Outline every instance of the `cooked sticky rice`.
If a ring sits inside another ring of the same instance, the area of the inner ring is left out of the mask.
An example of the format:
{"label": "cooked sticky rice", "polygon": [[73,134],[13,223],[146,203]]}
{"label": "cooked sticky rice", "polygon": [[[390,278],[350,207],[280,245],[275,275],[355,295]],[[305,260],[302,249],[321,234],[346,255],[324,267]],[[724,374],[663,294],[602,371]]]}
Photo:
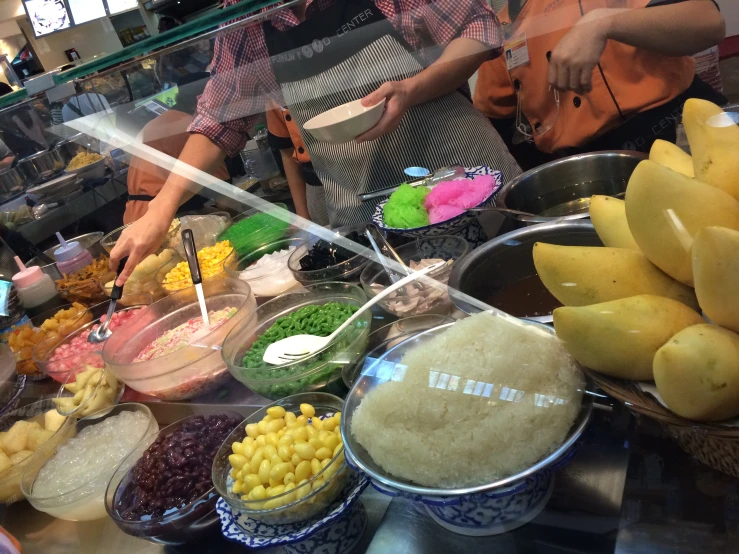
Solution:
{"label": "cooked sticky rice", "polygon": [[407,367],[402,380],[384,382],[368,393],[353,415],[351,432],[379,466],[392,475],[429,487],[450,488],[486,484],[526,469],[557,448],[565,439],[580,410],[584,381],[582,373],[556,337],[543,330],[500,316],[483,313],[459,321],[440,335],[408,351],[400,362]]}

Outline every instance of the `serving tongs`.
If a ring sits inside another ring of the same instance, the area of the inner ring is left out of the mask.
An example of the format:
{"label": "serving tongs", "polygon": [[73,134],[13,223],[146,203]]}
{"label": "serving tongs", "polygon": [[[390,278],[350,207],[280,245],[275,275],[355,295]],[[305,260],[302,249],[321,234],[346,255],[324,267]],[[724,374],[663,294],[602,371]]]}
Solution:
{"label": "serving tongs", "polygon": [[[413,186],[430,186],[442,181],[453,180],[465,177],[466,173],[464,167],[460,166],[452,166],[439,169],[433,173],[424,177],[404,183]],[[358,195],[360,201],[365,202],[374,199],[388,196],[399,189],[400,185],[396,186]]]}
{"label": "serving tongs", "polygon": [[[114,280],[114,285],[110,296],[111,300],[106,315],[105,320],[96,330],[89,333],[87,339],[88,343],[97,344],[104,342],[112,335],[112,331],[108,329],[116,308],[117,302],[122,296],[123,292],[123,286],[118,286]],[[115,279],[116,281],[125,267],[129,257],[125,257],[120,260],[117,270]]]}
{"label": "serving tongs", "polygon": [[[398,254],[387,241],[375,224],[368,224],[365,229],[365,234],[369,241],[372,247],[379,257],[379,261],[383,266],[392,284],[398,282],[404,276],[410,275],[413,272],[406,265]],[[397,261],[403,269],[404,275],[399,275],[397,271],[391,268],[386,264],[385,257],[385,252]]]}

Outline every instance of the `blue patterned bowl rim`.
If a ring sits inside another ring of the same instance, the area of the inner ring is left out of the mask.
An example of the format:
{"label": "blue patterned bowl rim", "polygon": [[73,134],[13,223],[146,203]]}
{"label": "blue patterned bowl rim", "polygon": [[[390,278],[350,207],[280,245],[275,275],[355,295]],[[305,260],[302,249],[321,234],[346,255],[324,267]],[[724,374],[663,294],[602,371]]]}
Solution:
{"label": "blue patterned bowl rim", "polygon": [[[435,224],[431,224],[424,226],[404,229],[387,226],[384,222],[384,207],[388,200],[387,199],[378,204],[372,217],[372,221],[382,230],[399,234],[406,233],[416,233],[430,230],[442,225],[449,225],[469,216],[466,212],[444,221]],[[496,194],[501,190],[503,182],[503,176],[502,172],[483,165],[475,167],[465,167],[466,179],[472,179],[477,176],[484,175],[492,175],[496,182],[493,190],[491,194],[475,207],[477,208],[482,207],[489,203]]]}
{"label": "blue patterned bowl rim", "polygon": [[239,516],[235,516],[223,498],[219,498],[216,507],[221,523],[222,532],[225,538],[234,541],[239,542],[251,548],[264,548],[296,543],[309,538],[315,533],[338,520],[354,503],[369,484],[370,480],[361,473],[353,472],[349,477],[349,481],[342,492],[327,509],[321,518],[292,524],[276,525],[271,525],[260,522],[254,522],[259,526],[267,528],[275,528],[276,536],[261,536],[249,533],[236,523]]}

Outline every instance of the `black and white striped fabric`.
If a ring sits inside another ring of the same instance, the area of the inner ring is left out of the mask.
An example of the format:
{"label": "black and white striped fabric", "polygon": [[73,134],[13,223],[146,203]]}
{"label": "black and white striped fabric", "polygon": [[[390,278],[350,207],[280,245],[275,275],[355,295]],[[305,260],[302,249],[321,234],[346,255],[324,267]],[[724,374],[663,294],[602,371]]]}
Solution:
{"label": "black and white striped fabric", "polygon": [[521,170],[488,120],[460,93],[455,92],[413,107],[405,114],[397,130],[374,141],[360,144],[353,142],[338,145],[320,142],[303,130],[303,125],[311,118],[338,105],[364,97],[388,80],[401,80],[416,74],[424,68],[392,35],[385,35],[362,49],[354,55],[323,73],[301,80],[281,84],[283,95],[297,123],[317,174],[324,184],[327,208],[331,227],[337,227],[370,221],[377,202],[360,202],[357,195],[396,185],[405,180],[404,169],[411,166],[422,166],[432,170],[449,165],[475,166],[486,165],[502,171],[504,182],[519,174]]}

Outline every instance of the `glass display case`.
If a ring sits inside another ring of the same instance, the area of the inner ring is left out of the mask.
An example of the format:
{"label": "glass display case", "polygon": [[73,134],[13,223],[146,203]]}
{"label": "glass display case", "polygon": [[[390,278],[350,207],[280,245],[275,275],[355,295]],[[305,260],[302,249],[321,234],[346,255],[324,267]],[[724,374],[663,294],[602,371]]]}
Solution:
{"label": "glass display case", "polygon": [[[739,543],[739,319],[739,164],[739,111],[694,75],[688,44],[666,56],[613,31],[620,13],[598,13],[612,24],[606,31],[594,16],[563,23],[568,32],[547,33],[534,25],[557,6],[487,2],[284,1],[234,2],[154,37],[128,23],[109,30],[126,43],[121,51],[47,73],[0,100],[0,523],[29,552],[239,552],[245,550],[346,553],[443,552],[735,552]],[[603,40],[595,59],[582,60],[563,48],[585,25]],[[109,439],[105,466],[74,450],[89,441],[90,452]],[[97,344],[95,334],[119,292],[110,322],[113,338]],[[128,260],[126,284],[119,289],[110,258]],[[701,20],[703,39],[717,42],[716,16]],[[64,456],[76,457],[79,468],[65,476]]]}

